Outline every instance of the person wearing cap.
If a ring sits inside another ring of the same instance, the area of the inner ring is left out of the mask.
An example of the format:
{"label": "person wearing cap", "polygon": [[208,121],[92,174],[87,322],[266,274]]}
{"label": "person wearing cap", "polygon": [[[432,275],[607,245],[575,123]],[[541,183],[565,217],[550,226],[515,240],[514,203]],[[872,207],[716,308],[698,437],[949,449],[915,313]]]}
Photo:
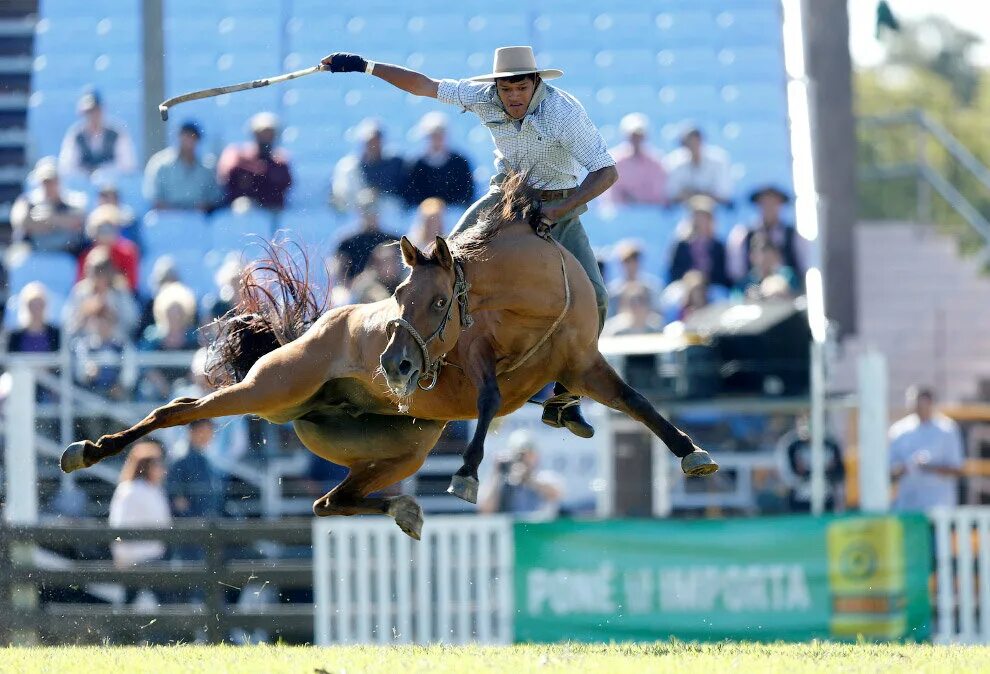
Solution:
{"label": "person wearing cap", "polygon": [[94,249],[102,247],[109,251],[111,263],[115,269],[123,275],[132,292],[136,292],[138,284],[138,275],[140,256],[137,244],[121,236],[121,229],[126,223],[125,214],[116,206],[106,204],[96,207],[86,220],[86,235],[91,244],[80,256],[77,277],[77,281],[84,277],[87,259]]}
{"label": "person wearing cap", "polygon": [[689,216],[678,229],[678,240],[674,245],[671,252],[668,284],[681,280],[688,271],[695,270],[701,272],[710,284],[728,289],[732,286],[726,271],[726,247],[715,235],[714,221],[716,206],[715,200],[703,195],[696,195],[687,201]]}
{"label": "person wearing cap", "polygon": [[618,336],[661,333],[664,327],[662,316],[654,308],[657,302],[656,294],[644,284],[639,282],[632,282],[625,285],[619,297],[619,311],[607,321],[602,334],[608,336]]}
{"label": "person wearing cap", "polygon": [[[576,258],[585,270],[595,290],[600,331],[609,308],[606,287],[580,217],[589,202],[613,185],[619,175],[605,142],[580,103],[570,94],[546,83],[563,75],[563,71],[538,67],[532,48],[526,45],[496,48],[492,72],[465,80],[444,79],[437,80],[402,67],[370,61],[356,54],[335,52],[322,59],[323,67],[331,72],[361,72],[371,74],[411,94],[433,98],[477,115],[493,136],[496,171],[489,191],[466,211],[452,232],[476,225],[480,215],[500,200],[499,186],[509,171],[521,171],[541,193],[543,220],[551,225],[551,235]],[[583,417],[574,397],[557,383],[554,396],[544,406],[543,422],[554,427],[565,427],[581,437],[592,437],[594,430]],[[588,176],[578,185],[578,176],[585,170]]]}
{"label": "person wearing cap", "polygon": [[698,194],[705,195],[724,205],[731,205],[734,189],[734,182],[731,176],[729,157],[723,149],[705,143],[701,129],[693,124],[686,124],[682,131],[681,138],[681,147],[669,153],[665,159],[665,166],[668,177],[667,190],[670,203],[681,203]]}
{"label": "person wearing cap", "polygon": [[30,244],[33,249],[41,251],[62,251],[77,254],[83,245],[83,228],[87,198],[85,194],[69,190],[62,187],[55,157],[46,157],[38,161],[29,178],[36,186],[18,197],[13,204],[10,215],[14,241],[22,241]]}
{"label": "person wearing cap", "polygon": [[199,155],[197,151],[203,134],[199,125],[193,121],[186,121],[180,126],[177,146],[163,149],[151,157],[146,167],[143,188],[145,199],[156,209],[197,210],[208,212],[215,208],[221,197],[214,170]]}
{"label": "person wearing cap", "polygon": [[625,292],[626,287],[632,285],[645,287],[649,290],[650,298],[649,305],[655,308],[656,300],[662,288],[661,279],[656,276],[642,270],[643,249],[640,241],[633,239],[625,239],[618,242],[614,247],[613,254],[614,259],[618,261],[621,267],[621,276],[611,280],[608,286],[609,300],[609,315],[615,315],[619,308],[620,299]]}
{"label": "person wearing cap", "polygon": [[128,174],[137,170],[136,155],[133,143],[127,131],[121,126],[105,119],[102,99],[98,91],[86,91],[79,100],[77,110],[82,119],[70,128],[63,139],[58,160],[60,172],[65,176],[90,176],[96,169],[110,170],[118,174]]}
{"label": "person wearing cap", "polygon": [[615,159],[618,172],[618,179],[605,195],[608,200],[616,204],[633,204],[666,205],[667,200],[666,191],[667,175],[657,150],[647,142],[649,127],[649,119],[643,113],[629,113],[620,121],[620,130],[625,138],[624,142],[609,151]]}
{"label": "person wearing cap", "polygon": [[755,220],[748,225],[742,223],[733,228],[728,240],[729,272],[736,279],[744,279],[752,268],[751,261],[752,240],[759,233],[778,249],[783,264],[792,270],[801,281],[806,268],[806,240],[798,234],[794,226],[782,220],[781,215],[782,207],[790,201],[790,195],[780,187],[773,185],[765,185],[757,188],[750,195],[750,202],[758,208],[758,214]]}
{"label": "person wearing cap", "polygon": [[379,201],[391,201],[395,203],[400,202],[406,179],[405,163],[402,158],[389,152],[384,145],[385,137],[384,128],[379,120],[372,118],[366,118],[359,123],[356,132],[357,138],[360,143],[360,151],[352,153],[340,159],[335,167],[332,182],[331,202],[340,210],[350,210],[359,206],[358,197],[364,190],[374,190]]}
{"label": "person wearing cap", "polygon": [[217,179],[224,191],[223,203],[227,205],[244,196],[257,206],[272,210],[284,209],[287,194],[292,182],[291,171],[288,157],[284,150],[276,147],[280,123],[277,116],[269,111],[255,114],[250,120],[249,125],[254,141],[240,145],[232,144],[223,151],[217,165]]}
{"label": "person wearing cap", "polygon": [[563,479],[553,471],[539,468],[540,457],[536,443],[531,433],[524,429],[517,429],[509,436],[507,452],[499,458],[495,466],[496,479],[487,481],[487,490],[479,501],[479,512],[486,514],[501,512],[521,516],[530,519],[554,519],[559,515],[563,491]]}
{"label": "person wearing cap", "polygon": [[407,173],[407,179],[403,193],[403,197],[409,207],[416,207],[428,198],[437,197],[449,204],[457,206],[469,206],[474,200],[474,186],[471,168],[466,158],[448,148],[447,141],[448,116],[440,111],[432,111],[423,116],[417,128],[417,133],[428,141],[425,152],[411,163]]}

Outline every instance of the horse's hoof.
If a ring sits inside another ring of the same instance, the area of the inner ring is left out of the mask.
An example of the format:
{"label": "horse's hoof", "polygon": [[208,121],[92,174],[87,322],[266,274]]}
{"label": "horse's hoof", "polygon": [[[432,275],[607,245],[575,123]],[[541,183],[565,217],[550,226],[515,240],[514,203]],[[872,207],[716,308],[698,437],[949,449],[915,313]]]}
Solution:
{"label": "horse's hoof", "polygon": [[84,453],[88,441],[78,441],[70,444],[63,453],[60,458],[60,468],[66,474],[89,467],[85,460]]}
{"label": "horse's hoof", "polygon": [[389,503],[388,514],[393,517],[402,531],[415,540],[420,540],[423,523],[423,512],[419,504],[411,496],[400,496],[395,498]]}
{"label": "horse's hoof", "polygon": [[695,449],[692,453],[685,456],[681,459],[681,465],[683,474],[694,477],[700,477],[709,475],[717,471],[719,467],[717,463],[712,458],[707,451],[700,449]]}
{"label": "horse's hoof", "polygon": [[463,476],[455,474],[452,478],[450,486],[448,488],[447,492],[456,496],[472,504],[477,504],[479,486],[479,482],[476,478]]}

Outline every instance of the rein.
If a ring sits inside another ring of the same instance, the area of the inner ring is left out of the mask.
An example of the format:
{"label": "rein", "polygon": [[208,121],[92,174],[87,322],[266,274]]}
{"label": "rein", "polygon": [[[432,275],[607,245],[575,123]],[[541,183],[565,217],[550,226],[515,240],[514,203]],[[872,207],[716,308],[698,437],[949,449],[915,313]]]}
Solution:
{"label": "rein", "polygon": [[[385,326],[393,330],[399,327],[407,330],[419,347],[424,365],[424,370],[417,384],[420,389],[426,391],[432,390],[437,384],[441,367],[446,363],[444,354],[435,360],[431,358],[429,351],[429,344],[438,338],[442,339],[444,330],[451,317],[455,301],[460,308],[460,323],[462,328],[467,328],[473,325],[473,319],[470,314],[467,294],[471,286],[464,278],[463,268],[461,262],[455,261],[454,266],[455,280],[451,297],[447,304],[447,311],[435,330],[425,340],[412,324],[401,318],[393,318]],[[429,382],[426,386],[422,382],[429,378]]]}

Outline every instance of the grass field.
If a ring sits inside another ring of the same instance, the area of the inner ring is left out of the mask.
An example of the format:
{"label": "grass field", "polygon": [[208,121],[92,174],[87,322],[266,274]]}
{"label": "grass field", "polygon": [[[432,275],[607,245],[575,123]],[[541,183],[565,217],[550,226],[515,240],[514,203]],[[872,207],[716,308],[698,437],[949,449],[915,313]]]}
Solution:
{"label": "grass field", "polygon": [[93,674],[258,673],[362,674],[384,672],[391,674],[508,674],[575,672],[595,672],[605,674],[638,674],[648,672],[675,672],[679,674],[737,672],[800,674],[806,672],[990,672],[990,647],[912,645],[778,644],[725,643],[703,645],[659,643],[650,645],[589,645],[579,644],[497,647],[380,647],[363,646],[326,648],[265,646],[238,647],[226,646],[83,647],[19,648],[0,649],[0,674],[56,673]]}

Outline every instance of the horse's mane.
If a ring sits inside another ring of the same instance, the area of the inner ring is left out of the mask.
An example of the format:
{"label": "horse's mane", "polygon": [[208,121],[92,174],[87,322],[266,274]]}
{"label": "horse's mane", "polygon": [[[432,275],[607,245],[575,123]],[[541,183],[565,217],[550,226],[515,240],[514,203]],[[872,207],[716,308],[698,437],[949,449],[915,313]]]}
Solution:
{"label": "horse's mane", "polygon": [[241,284],[241,298],[238,304],[211,325],[215,335],[210,346],[205,375],[213,386],[222,387],[241,381],[259,358],[269,352],[300,337],[329,306],[329,293],[319,292],[313,282],[309,258],[302,246],[284,240],[260,240],[265,253],[263,258],[248,265],[236,282]]}
{"label": "horse's mane", "polygon": [[[459,259],[467,260],[479,258],[504,227],[519,222],[525,222],[535,229],[540,220],[540,190],[529,184],[529,172],[512,171],[508,173],[500,188],[500,200],[481,214],[476,225],[462,230],[447,240],[451,253]],[[427,252],[428,259],[433,260],[433,246]]]}

